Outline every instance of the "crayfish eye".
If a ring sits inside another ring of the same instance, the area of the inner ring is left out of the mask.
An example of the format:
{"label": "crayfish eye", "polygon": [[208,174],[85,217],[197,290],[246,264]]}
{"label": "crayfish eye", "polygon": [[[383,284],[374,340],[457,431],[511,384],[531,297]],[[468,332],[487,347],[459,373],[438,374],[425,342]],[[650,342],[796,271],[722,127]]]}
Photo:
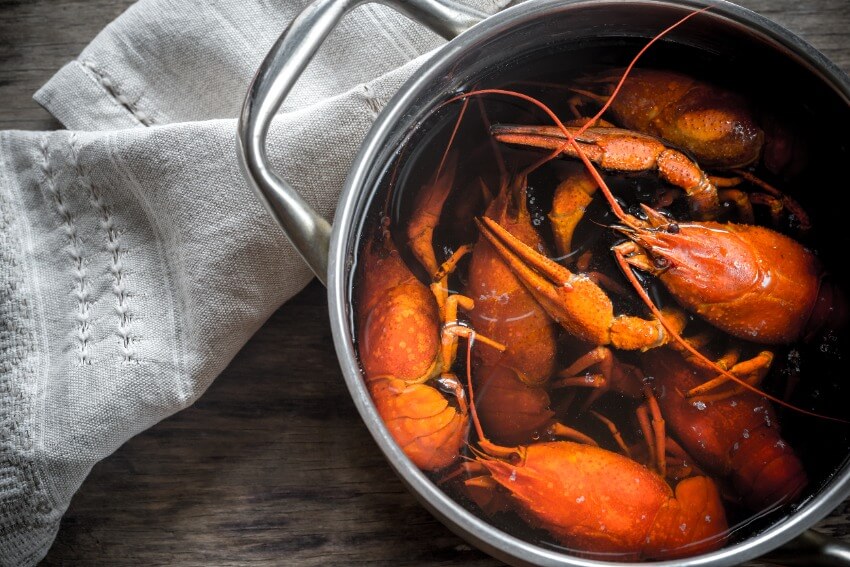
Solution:
{"label": "crayfish eye", "polygon": [[506,459],[509,464],[513,465],[517,465],[521,463],[522,459],[521,455],[517,452],[513,452]]}
{"label": "crayfish eye", "polygon": [[680,231],[679,225],[676,223],[671,223],[667,225],[667,232],[671,234],[678,234]]}
{"label": "crayfish eye", "polygon": [[653,262],[654,266],[659,269],[666,269],[670,266],[670,262],[667,258],[658,256],[660,257],[654,257]]}

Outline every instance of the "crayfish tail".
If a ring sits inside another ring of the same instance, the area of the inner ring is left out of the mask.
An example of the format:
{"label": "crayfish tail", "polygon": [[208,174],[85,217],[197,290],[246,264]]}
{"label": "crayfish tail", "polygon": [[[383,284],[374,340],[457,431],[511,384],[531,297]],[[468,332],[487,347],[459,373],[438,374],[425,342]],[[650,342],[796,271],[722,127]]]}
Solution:
{"label": "crayfish tail", "polygon": [[680,482],[675,489],[675,497],[670,499],[659,511],[650,533],[647,537],[647,545],[643,554],[648,558],[670,558],[694,555],[715,550],[723,545],[728,529],[724,508],[716,484],[709,477],[690,477]]}

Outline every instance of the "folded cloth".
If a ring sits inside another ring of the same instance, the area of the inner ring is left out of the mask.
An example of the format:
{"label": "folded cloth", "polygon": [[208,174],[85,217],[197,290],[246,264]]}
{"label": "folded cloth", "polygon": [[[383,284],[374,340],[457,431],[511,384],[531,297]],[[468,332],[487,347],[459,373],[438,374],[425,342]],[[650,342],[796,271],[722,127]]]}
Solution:
{"label": "folded cloth", "polygon": [[[34,97],[70,130],[47,133],[0,132],[0,565],[34,565],[47,553],[70,499],[94,465],[137,433],[192,403],[275,309],[305,286],[312,275],[243,180],[236,160],[235,121],[250,78],[272,43],[308,0],[269,3],[261,0],[141,0],[100,33],[78,58],[61,69]],[[352,158],[379,109],[443,39],[387,8],[370,4],[357,9],[332,33],[284,105],[269,134],[269,154],[274,165],[319,213],[330,219]],[[465,0],[465,4],[492,14],[509,0]]]}

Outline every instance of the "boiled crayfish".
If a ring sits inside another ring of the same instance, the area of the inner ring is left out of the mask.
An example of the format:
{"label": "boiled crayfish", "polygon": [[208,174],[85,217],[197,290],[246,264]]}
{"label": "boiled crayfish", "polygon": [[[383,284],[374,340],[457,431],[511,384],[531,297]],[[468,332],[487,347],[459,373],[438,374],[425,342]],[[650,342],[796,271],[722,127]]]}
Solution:
{"label": "boiled crayfish", "polygon": [[[534,438],[562,437],[592,442],[589,438],[557,421],[550,407],[550,397],[545,388],[554,371],[555,354],[557,349],[555,329],[549,316],[515,275],[487,238],[481,235],[474,246],[469,267],[466,293],[475,299],[475,308],[469,311],[470,320],[477,331],[507,346],[503,352],[480,349],[476,356],[479,367],[476,373],[476,385],[480,392],[479,414],[494,438],[503,443],[522,444]],[[546,250],[543,241],[532,225],[526,202],[525,174],[510,175],[501,168],[498,191],[485,210],[485,217],[496,219],[513,235],[526,244],[540,250]]]}
{"label": "boiled crayfish", "polygon": [[578,95],[573,105],[589,100],[603,106],[610,101],[608,111],[612,120],[623,127],[661,138],[687,151],[703,166],[726,170],[751,165],[761,159],[770,171],[778,173],[798,168],[794,142],[787,128],[781,125],[773,118],[764,116],[760,121],[745,97],[714,84],[699,80],[685,74],[667,70],[634,68],[630,71],[626,79],[617,87],[624,75],[624,69],[615,69],[587,76],[577,82],[577,87],[570,89]]}
{"label": "boiled crayfish", "polygon": [[812,227],[807,214],[797,201],[742,168],[756,164],[760,160],[772,173],[797,174],[805,158],[806,150],[796,144],[790,130],[769,114],[763,114],[759,120],[746,100],[739,94],[681,73],[666,70],[633,68],[624,76],[621,69],[589,76],[578,82],[579,88],[572,89],[578,96],[572,102],[574,108],[587,98],[603,106],[612,120],[623,127],[660,138],[688,152],[704,167],[733,173],[739,177],[717,179],[729,188],[747,180],[756,187],[756,192],[745,192],[735,189],[721,190],[721,198],[739,209],[741,222],[753,222],[752,204],[766,205],[776,225],[780,225],[783,213],[790,213],[789,220],[798,232],[805,233]]}
{"label": "boiled crayfish", "polygon": [[791,238],[761,226],[711,222],[676,222],[645,206],[647,221],[639,222],[629,219],[621,232],[632,241],[615,247],[615,251],[630,265],[656,276],[680,304],[732,336],[762,344],[789,344],[801,339],[808,340],[824,329],[838,329],[844,325],[847,315],[846,300],[842,291],[828,275],[817,257],[809,250]]}
{"label": "boiled crayfish", "polygon": [[637,68],[632,70],[613,98],[615,87],[623,75],[623,70],[616,69],[585,77],[573,91],[581,97],[594,101],[601,105],[612,99],[608,110],[614,122],[624,127],[663,139],[675,146],[685,149],[702,165],[727,169],[749,165],[759,159],[764,148],[765,136],[746,100],[738,94],[680,73],[662,70]]}
{"label": "boiled crayfish", "polygon": [[791,501],[799,496],[807,483],[807,476],[800,461],[789,444],[780,437],[779,421],[770,402],[751,392],[743,392],[721,400],[694,401],[683,394],[714,376],[710,370],[696,369],[680,355],[667,349],[659,349],[646,354],[641,364],[649,374],[667,425],[676,439],[703,470],[730,483],[736,495],[751,510],[760,511]]}
{"label": "boiled crayfish", "polygon": [[[531,269],[523,263],[530,253],[545,259],[546,249],[541,237],[534,228],[526,205],[525,174],[509,178],[504,175],[500,191],[478,223],[481,235],[472,252],[467,293],[477,305],[469,314],[475,329],[508,346],[504,352],[485,351],[478,353],[482,369],[475,374],[483,394],[480,412],[492,435],[501,443],[522,443],[534,438],[564,437],[581,438],[575,431],[554,419],[549,396],[544,388],[553,375],[556,346],[553,318],[576,337],[598,347],[609,345],[632,350],[658,347],[668,342],[668,334],[659,322],[625,315],[615,316],[612,302],[593,279],[582,274],[574,274],[552,262],[545,263],[542,269]],[[590,366],[600,365],[603,375],[596,397],[607,388],[618,370],[614,356],[606,349],[595,348],[584,364],[573,365],[567,374],[582,372]],[[669,319],[685,324],[679,313],[670,311]]]}
{"label": "boiled crayfish", "polygon": [[[622,231],[632,242],[613,249],[624,262],[655,274],[682,306],[695,312],[713,325],[737,337],[764,344],[783,344],[811,336],[823,329],[842,327],[847,317],[846,301],[842,292],[829,278],[814,254],[796,241],[765,227],[708,221],[679,222],[667,218],[644,205],[647,221],[624,213],[600,177],[596,180],[623,225]],[[563,153],[584,158],[585,148],[574,136],[586,136],[560,124],[554,127],[503,126],[493,127],[493,135],[501,141],[545,149],[573,148]],[[607,145],[599,149],[590,143],[587,149],[596,151],[586,159],[607,164]],[[635,137],[629,133],[625,140],[630,143]]]}
{"label": "boiled crayfish", "polygon": [[[471,338],[472,330],[457,323],[457,303],[471,309],[473,303],[461,296],[446,297],[444,284],[437,283],[430,289],[417,279],[402,260],[388,230],[364,249],[361,286],[358,291],[357,314],[360,357],[367,383],[378,411],[393,437],[409,458],[423,470],[437,470],[457,461],[466,438],[468,419],[464,390],[451,372],[458,337]],[[481,337],[482,341],[496,348],[502,347]]]}
{"label": "boiled crayfish", "polygon": [[[581,154],[605,170],[620,172],[631,172],[656,171],[661,178],[684,191],[695,216],[702,219],[716,218],[721,208],[717,188],[697,164],[683,153],[652,137],[632,131],[615,128],[596,128],[560,126],[553,127],[543,126],[495,125],[491,130],[492,135],[501,142],[550,150],[559,150],[563,155],[576,158]],[[568,139],[573,139],[575,144],[566,143]]]}
{"label": "boiled crayfish", "polygon": [[[473,247],[466,293],[475,300],[476,306],[469,314],[474,329],[507,346],[503,353],[481,350],[477,354],[478,361],[489,366],[502,365],[516,370],[524,383],[536,385],[547,381],[553,373],[556,347],[555,331],[550,319],[533,295],[520,281],[489,240],[482,235]],[[509,177],[504,174],[497,194],[485,211],[485,217],[495,219],[518,240],[535,249],[545,251],[543,241],[532,225],[526,205],[524,175]]]}
{"label": "boiled crayfish", "polygon": [[475,399],[470,385],[470,407],[478,438],[478,447],[473,466],[466,467],[475,473],[463,483],[468,495],[485,509],[499,510],[505,507],[517,512],[530,526],[548,531],[559,543],[576,548],[584,553],[615,554],[618,559],[665,559],[711,551],[723,545],[727,528],[725,513],[717,487],[709,477],[696,476],[682,480],[673,491],[661,475],[624,456],[595,446],[567,441],[555,441],[509,447],[496,445],[486,437],[478,420]]}
{"label": "boiled crayfish", "polygon": [[[728,526],[720,492],[755,511],[798,499],[807,485],[807,475],[799,459],[780,435],[775,410],[756,388],[773,363],[774,353],[763,349],[750,359],[738,360],[755,343],[770,348],[812,338],[825,330],[841,328],[847,317],[846,300],[814,253],[790,237],[754,224],[751,200],[741,192],[729,191],[701,168],[706,166],[724,170],[770,159],[763,132],[740,99],[677,75],[640,71],[617,95],[613,89],[596,98],[612,107],[611,117],[629,130],[593,121],[567,127],[539,102],[526,95],[493,89],[462,94],[463,107],[432,182],[420,191],[406,231],[407,247],[425,269],[431,288],[410,272],[387,229],[364,247],[356,316],[361,359],[369,389],[390,432],[414,463],[425,471],[452,471],[439,482],[451,482],[487,515],[509,512],[579,553],[619,559],[668,559],[715,550],[724,544]],[[556,126],[484,125],[494,140],[580,159],[586,167],[561,178],[549,216],[557,249],[571,269],[550,259],[547,238],[533,224],[526,180],[535,166],[509,176],[498,149],[496,167],[477,172],[466,163],[489,163],[482,146],[450,152],[471,95],[508,93],[545,109]],[[611,293],[632,296],[612,275],[592,273],[589,256],[573,251],[573,237],[597,191],[602,193],[616,216],[614,257],[652,315],[621,313],[635,302],[619,303]],[[433,241],[451,192],[485,195],[490,204],[463,218],[479,232],[445,231],[463,245],[441,265]],[[637,210],[623,211],[594,165],[615,172],[655,172],[667,184]],[[607,425],[621,453],[600,448],[594,438],[570,427],[577,388],[594,388],[576,417],[582,420],[587,409]],[[639,431],[622,435],[605,415],[608,402],[622,396],[645,399],[635,410]],[[466,389],[452,372],[459,339],[477,336],[484,345],[473,353],[468,343]],[[659,310],[635,278],[634,268],[661,282],[653,291],[672,300]],[[642,123],[629,122],[651,98],[653,85],[671,83]],[[717,360],[707,358],[705,344],[720,336],[730,349]],[[690,212],[677,219],[663,210],[683,193]],[[469,261],[452,280],[465,295],[449,294],[448,276],[467,253]],[[692,313],[704,320],[700,333],[680,336]],[[712,390],[729,378],[754,392]],[[738,222],[725,222],[724,203],[735,204]],[[556,366],[580,349],[577,360],[561,372]],[[565,334],[574,339],[569,356],[563,351]],[[465,312],[471,324],[458,323],[458,308]],[[761,200],[775,208],[791,199]],[[560,397],[554,388],[575,388]]]}

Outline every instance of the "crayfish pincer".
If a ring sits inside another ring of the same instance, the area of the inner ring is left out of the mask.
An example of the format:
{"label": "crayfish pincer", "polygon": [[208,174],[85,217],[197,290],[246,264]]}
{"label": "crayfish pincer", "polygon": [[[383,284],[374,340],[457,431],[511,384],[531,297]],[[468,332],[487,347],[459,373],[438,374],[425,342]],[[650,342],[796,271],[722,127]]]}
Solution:
{"label": "crayfish pincer", "polygon": [[679,188],[685,193],[695,216],[702,219],[716,218],[721,208],[717,188],[697,164],[683,153],[666,145],[663,141],[637,132],[609,127],[602,128],[570,127],[560,124],[559,126],[495,125],[491,128],[492,137],[503,143],[556,151],[567,157],[578,158],[582,155],[605,170],[619,172],[632,172],[655,171],[662,179]]}
{"label": "crayfish pincer", "polygon": [[765,133],[759,126],[747,101],[740,95],[680,73],[653,69],[632,69],[613,99],[614,88],[623,75],[623,69],[615,69],[579,80],[580,88],[572,88],[579,100],[588,99],[601,105],[611,99],[611,104],[608,110],[614,122],[628,128],[664,139],[676,146],[687,149],[703,166],[729,168],[746,166],[756,161],[763,152]]}

